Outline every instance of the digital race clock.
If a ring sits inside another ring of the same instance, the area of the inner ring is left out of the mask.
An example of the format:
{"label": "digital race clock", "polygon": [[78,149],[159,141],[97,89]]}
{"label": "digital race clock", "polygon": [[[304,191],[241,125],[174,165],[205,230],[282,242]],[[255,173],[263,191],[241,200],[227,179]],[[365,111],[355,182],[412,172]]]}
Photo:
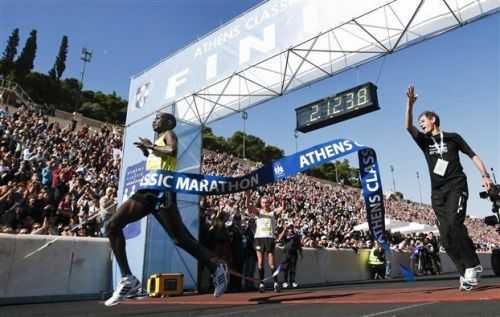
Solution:
{"label": "digital race clock", "polygon": [[380,109],[377,96],[377,88],[373,83],[369,82],[364,84],[336,94],[336,95],[328,97],[295,109],[297,118],[297,130],[303,132],[307,132],[329,125]]}

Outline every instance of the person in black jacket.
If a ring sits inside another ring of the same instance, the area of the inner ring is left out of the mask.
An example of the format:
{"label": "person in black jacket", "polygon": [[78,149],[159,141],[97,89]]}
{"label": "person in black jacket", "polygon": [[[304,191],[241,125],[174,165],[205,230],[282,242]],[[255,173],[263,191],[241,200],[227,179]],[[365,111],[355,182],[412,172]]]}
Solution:
{"label": "person in black jacket", "polygon": [[255,248],[254,243],[254,238],[256,226],[254,218],[249,218],[246,224],[243,229],[242,234],[242,238],[243,260],[242,258],[243,266],[242,272],[243,274],[243,290],[256,290],[256,286],[254,284],[251,279],[254,277],[257,263],[257,257]]}
{"label": "person in black jacket", "polygon": [[478,156],[458,133],[443,132],[440,127],[440,118],[435,112],[425,111],[417,118],[422,131],[421,133],[413,124],[413,107],[417,99],[413,86],[411,84],[407,91],[407,104],[405,118],[405,127],[424,154],[428,165],[431,182],[432,193],[431,200],[436,216],[442,244],[448,254],[454,263],[460,275],[460,290],[469,290],[478,285],[478,277],[482,269],[473,243],[468,234],[467,229],[464,224],[466,213],[468,193],[467,179],[459,159],[459,152],[466,154],[474,163],[481,174],[483,186],[488,192],[491,188],[493,183],[482,160]]}
{"label": "person in black jacket", "polygon": [[283,241],[284,245],[284,249],[285,259],[281,265],[283,269],[284,273],[284,281],[282,287],[286,289],[290,287],[297,288],[298,284],[295,279],[298,256],[302,257],[302,251],[301,238],[298,232],[294,229],[294,225],[290,223],[286,228],[281,234],[278,240]]}

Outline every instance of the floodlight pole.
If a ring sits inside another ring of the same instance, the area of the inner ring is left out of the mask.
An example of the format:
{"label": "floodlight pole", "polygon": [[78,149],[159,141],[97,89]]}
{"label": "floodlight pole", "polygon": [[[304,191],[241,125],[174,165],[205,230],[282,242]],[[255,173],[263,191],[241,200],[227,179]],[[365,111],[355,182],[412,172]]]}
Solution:
{"label": "floodlight pole", "polygon": [[393,187],[393,191],[395,194],[396,190],[396,186],[394,174],[394,166],[392,165],[390,165],[390,170],[392,175]]}
{"label": "floodlight pole", "polygon": [[82,49],[80,58],[83,62],[83,66],[81,74],[80,89],[78,101],[75,108],[76,108],[75,111],[78,110],[78,109],[80,105],[83,88],[84,76],[85,76],[86,64],[91,62],[92,56],[92,51],[87,49],[88,48],[83,47]]}
{"label": "floodlight pole", "polygon": [[245,111],[242,112],[243,126],[243,155],[242,153],[243,159],[246,159],[246,121],[248,118],[248,113]]}
{"label": "floodlight pole", "polygon": [[422,206],[422,193],[421,189],[420,176],[418,170],[416,173],[417,183],[418,181],[419,193],[420,203]]}

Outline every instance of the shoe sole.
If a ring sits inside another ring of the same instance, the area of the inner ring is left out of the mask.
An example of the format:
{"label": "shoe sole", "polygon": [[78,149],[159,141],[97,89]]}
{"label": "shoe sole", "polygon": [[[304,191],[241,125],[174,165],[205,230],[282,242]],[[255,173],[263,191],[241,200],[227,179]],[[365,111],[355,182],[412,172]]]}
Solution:
{"label": "shoe sole", "polygon": [[118,301],[108,304],[106,302],[103,304],[107,307],[111,307],[119,304],[120,302],[121,301]]}
{"label": "shoe sole", "polygon": [[459,291],[465,291],[467,292],[473,290],[478,284],[479,283],[474,284],[462,281],[461,282],[459,287]]}
{"label": "shoe sole", "polygon": [[465,281],[463,282],[471,286],[477,286],[479,283],[479,281]]}
{"label": "shoe sole", "polygon": [[147,297],[147,295],[142,295],[144,294],[138,295],[135,293],[141,288],[139,284],[136,288],[132,289],[129,293],[134,292],[134,294],[128,294],[109,304],[108,305],[105,301],[104,305],[108,307],[111,307],[117,305],[123,301],[128,299],[141,298]]}
{"label": "shoe sole", "polygon": [[138,294],[132,295],[126,297],[126,299],[133,299],[138,300],[146,298],[147,298],[150,296],[146,293],[142,293]]}

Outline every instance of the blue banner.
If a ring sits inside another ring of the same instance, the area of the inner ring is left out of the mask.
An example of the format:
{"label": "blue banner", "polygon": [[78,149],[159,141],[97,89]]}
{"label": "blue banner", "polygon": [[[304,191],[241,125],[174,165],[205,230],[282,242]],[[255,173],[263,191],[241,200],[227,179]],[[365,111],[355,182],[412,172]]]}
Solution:
{"label": "blue banner", "polygon": [[249,174],[239,177],[214,176],[156,170],[147,172],[140,181],[137,190],[150,190],[169,191],[202,195],[214,195],[227,194],[251,189],[281,180],[320,165],[353,153],[358,152],[361,183],[367,212],[367,219],[372,237],[381,242],[385,242],[384,236],[385,226],[384,218],[385,214],[381,180],[375,150],[347,139],[337,139],[307,149],[265,165]]}
{"label": "blue banner", "polygon": [[[145,172],[145,161],[135,164],[128,167],[125,172],[125,179],[123,189],[122,197],[122,201],[125,201],[137,191],[138,184],[141,180]],[[123,230],[125,238],[128,239],[134,238],[140,234],[140,222],[136,221],[128,224]]]}

